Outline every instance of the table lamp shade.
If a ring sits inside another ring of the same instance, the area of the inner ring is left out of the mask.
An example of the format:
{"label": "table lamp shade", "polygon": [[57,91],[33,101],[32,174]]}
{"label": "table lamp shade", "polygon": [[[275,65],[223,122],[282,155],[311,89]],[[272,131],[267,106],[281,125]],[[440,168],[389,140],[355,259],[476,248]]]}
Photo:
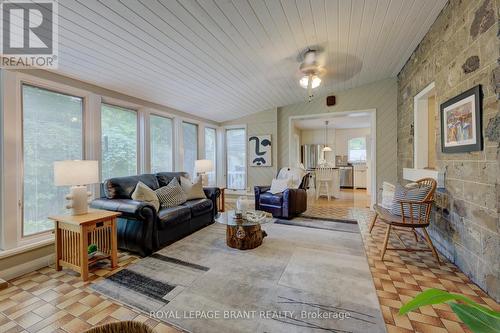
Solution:
{"label": "table lamp shade", "polygon": [[98,161],[92,160],[67,160],[65,161],[58,161],[54,162],[54,182],[56,186],[73,186],[99,183]]}
{"label": "table lamp shade", "polygon": [[214,166],[213,161],[204,159],[206,160],[196,160],[195,163],[195,172],[198,173],[206,173],[211,172],[214,170]]}

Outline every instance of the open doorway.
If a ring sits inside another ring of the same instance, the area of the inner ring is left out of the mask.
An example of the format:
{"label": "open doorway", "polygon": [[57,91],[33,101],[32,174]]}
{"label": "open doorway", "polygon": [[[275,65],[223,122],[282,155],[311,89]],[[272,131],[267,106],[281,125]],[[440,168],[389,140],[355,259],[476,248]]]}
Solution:
{"label": "open doorway", "polygon": [[[290,145],[289,166],[302,166],[311,173],[311,190],[308,198],[316,198],[319,190],[319,196],[328,196],[329,191],[331,205],[349,205],[349,199],[363,206],[372,206],[376,201],[376,109],[372,109],[290,117]],[[317,173],[326,168],[330,170],[333,180],[328,186],[326,193],[316,179]]]}

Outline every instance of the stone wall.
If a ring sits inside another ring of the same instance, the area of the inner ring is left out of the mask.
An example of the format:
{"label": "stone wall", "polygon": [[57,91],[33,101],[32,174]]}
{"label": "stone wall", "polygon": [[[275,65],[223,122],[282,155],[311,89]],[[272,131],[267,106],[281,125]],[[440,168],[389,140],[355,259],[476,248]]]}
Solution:
{"label": "stone wall", "polygon": [[440,142],[440,110],[436,109],[436,159],[438,169],[446,171],[445,191],[439,192],[436,209],[429,231],[436,246],[442,254],[455,263],[476,283],[498,301],[500,300],[499,284],[500,276],[500,229],[499,208],[500,195],[499,144],[500,140],[499,85],[500,80],[499,57],[498,20],[499,0],[450,0],[398,76],[398,179],[403,183],[402,170],[406,167],[413,167],[413,97],[430,83],[435,81],[436,97],[438,105],[478,84],[482,84],[483,98],[483,126],[484,150],[472,153],[442,154]]}

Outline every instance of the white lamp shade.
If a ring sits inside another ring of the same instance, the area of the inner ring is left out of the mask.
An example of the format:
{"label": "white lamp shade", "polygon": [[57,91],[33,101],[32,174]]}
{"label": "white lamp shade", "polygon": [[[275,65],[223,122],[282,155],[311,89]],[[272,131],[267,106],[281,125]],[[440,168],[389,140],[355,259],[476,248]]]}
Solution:
{"label": "white lamp shade", "polygon": [[208,160],[204,159],[206,160],[196,160],[195,163],[195,173],[203,173],[212,172],[214,169],[214,165],[212,160]]}
{"label": "white lamp shade", "polygon": [[325,146],[322,150],[324,152],[331,152],[332,150],[329,146]]}
{"label": "white lamp shade", "polygon": [[92,184],[99,182],[98,167],[98,161],[90,160],[67,160],[65,161],[58,161],[54,162],[54,182],[56,186],[72,186]]}

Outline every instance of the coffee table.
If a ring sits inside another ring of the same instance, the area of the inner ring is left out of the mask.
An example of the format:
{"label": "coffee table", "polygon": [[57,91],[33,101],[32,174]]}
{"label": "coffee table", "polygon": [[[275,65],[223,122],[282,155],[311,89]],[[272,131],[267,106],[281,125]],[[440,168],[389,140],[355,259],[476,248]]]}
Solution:
{"label": "coffee table", "polygon": [[256,248],[262,244],[263,238],[267,236],[267,233],[261,229],[261,224],[276,222],[273,217],[265,217],[258,221],[240,220],[235,219],[235,210],[228,210],[230,211],[220,213],[216,216],[215,221],[221,224],[226,224],[226,243],[229,247],[244,250]]}

